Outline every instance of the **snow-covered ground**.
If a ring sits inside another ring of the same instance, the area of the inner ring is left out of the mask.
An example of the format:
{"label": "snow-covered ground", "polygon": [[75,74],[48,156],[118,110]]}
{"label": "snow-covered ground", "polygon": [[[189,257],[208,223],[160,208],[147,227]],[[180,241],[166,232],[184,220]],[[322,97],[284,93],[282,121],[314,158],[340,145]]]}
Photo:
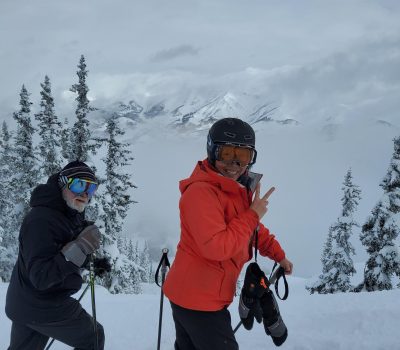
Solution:
{"label": "snow-covered ground", "polygon": [[[400,290],[366,293],[352,293],[329,295],[309,295],[304,286],[306,280],[289,276],[290,294],[288,299],[280,303],[281,313],[288,328],[289,336],[282,349],[303,350],[395,350],[400,349],[400,339],[398,334],[400,309]],[[119,350],[156,350],[159,311],[160,291],[155,285],[144,286],[144,293],[140,295],[111,295],[101,287],[96,287],[96,300],[98,320],[104,325],[106,334],[106,349]],[[271,339],[264,332],[262,325],[256,324],[252,331],[246,331],[243,327],[238,330],[236,336],[241,349],[274,349]],[[5,296],[8,284],[0,283],[0,349],[7,349],[11,323],[4,314]],[[169,302],[164,302],[164,311],[161,350],[173,350],[174,336],[174,329]],[[238,323],[237,298],[230,308],[233,326]],[[84,307],[91,313],[90,298],[89,293],[83,300]],[[56,342],[51,349],[68,349],[66,345]]]}

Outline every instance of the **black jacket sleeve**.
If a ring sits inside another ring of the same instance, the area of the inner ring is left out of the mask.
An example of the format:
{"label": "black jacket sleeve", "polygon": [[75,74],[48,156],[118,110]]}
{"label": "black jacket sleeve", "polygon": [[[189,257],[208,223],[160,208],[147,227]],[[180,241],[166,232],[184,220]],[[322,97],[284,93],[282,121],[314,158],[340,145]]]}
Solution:
{"label": "black jacket sleeve", "polygon": [[24,221],[22,228],[23,233],[20,238],[22,254],[29,279],[33,286],[39,290],[44,290],[58,285],[62,286],[63,282],[68,275],[75,273],[79,273],[79,268],[72,263],[67,261],[61,253],[59,244],[56,240],[57,234],[56,230],[58,225],[52,225],[51,219],[41,218]]}

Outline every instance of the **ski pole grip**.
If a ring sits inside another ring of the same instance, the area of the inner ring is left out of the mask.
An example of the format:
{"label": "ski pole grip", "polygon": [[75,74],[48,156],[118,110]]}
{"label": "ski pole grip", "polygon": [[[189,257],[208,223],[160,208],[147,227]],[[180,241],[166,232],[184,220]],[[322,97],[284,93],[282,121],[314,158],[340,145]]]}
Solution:
{"label": "ski pole grip", "polygon": [[167,248],[164,248],[162,251],[163,255],[161,271],[163,281],[165,278],[165,277],[167,270],[168,266],[167,265],[168,259],[167,255],[169,251]]}
{"label": "ski pole grip", "polygon": [[[271,278],[269,280],[270,285],[274,284],[275,290],[277,295],[279,299],[284,300],[286,300],[289,294],[289,289],[288,284],[283,267],[279,267],[273,274]],[[280,278],[283,278],[284,284],[284,295],[282,298],[280,295],[278,286]]]}
{"label": "ski pole grip", "polygon": [[158,279],[159,281],[159,273],[161,269],[162,280],[162,284],[164,283],[166,273],[168,268],[170,268],[170,265],[167,254],[168,254],[169,250],[167,248],[163,248],[165,249],[162,249],[162,256],[158,266],[156,270],[155,277],[155,283],[160,287],[162,287],[163,286],[159,284]]}

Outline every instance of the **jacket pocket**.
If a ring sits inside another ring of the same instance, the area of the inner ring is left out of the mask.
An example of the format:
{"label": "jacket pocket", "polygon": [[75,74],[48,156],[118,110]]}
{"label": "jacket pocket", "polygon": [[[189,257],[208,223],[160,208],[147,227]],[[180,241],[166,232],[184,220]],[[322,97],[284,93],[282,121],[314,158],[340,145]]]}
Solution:
{"label": "jacket pocket", "polygon": [[217,299],[220,294],[224,277],[224,271],[218,267],[200,260],[199,261],[193,260],[188,266],[188,273],[185,279],[185,289],[190,293],[200,293],[206,297],[213,299]]}
{"label": "jacket pocket", "polygon": [[224,275],[223,284],[222,282],[220,295],[221,299],[231,302],[236,291],[237,280],[241,269],[240,262],[233,260],[235,259],[231,259],[223,262]]}

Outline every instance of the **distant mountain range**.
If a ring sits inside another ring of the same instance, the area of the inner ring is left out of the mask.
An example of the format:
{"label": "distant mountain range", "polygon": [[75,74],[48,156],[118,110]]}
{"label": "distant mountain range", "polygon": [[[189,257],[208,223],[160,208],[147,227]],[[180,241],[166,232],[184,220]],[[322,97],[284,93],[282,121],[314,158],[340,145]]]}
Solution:
{"label": "distant mountain range", "polygon": [[226,117],[238,117],[252,124],[273,122],[283,124],[298,125],[299,121],[289,118],[277,118],[279,107],[265,101],[261,101],[260,96],[255,96],[243,94],[239,96],[229,92],[207,100],[196,97],[189,98],[182,102],[175,105],[162,101],[144,106],[133,99],[128,102],[119,101],[107,106],[98,109],[95,113],[99,118],[98,122],[100,123],[114,115],[123,118],[127,118],[132,126],[145,122],[147,120],[157,118],[163,121],[163,123],[171,127],[182,128],[196,130],[208,129],[216,120]]}

